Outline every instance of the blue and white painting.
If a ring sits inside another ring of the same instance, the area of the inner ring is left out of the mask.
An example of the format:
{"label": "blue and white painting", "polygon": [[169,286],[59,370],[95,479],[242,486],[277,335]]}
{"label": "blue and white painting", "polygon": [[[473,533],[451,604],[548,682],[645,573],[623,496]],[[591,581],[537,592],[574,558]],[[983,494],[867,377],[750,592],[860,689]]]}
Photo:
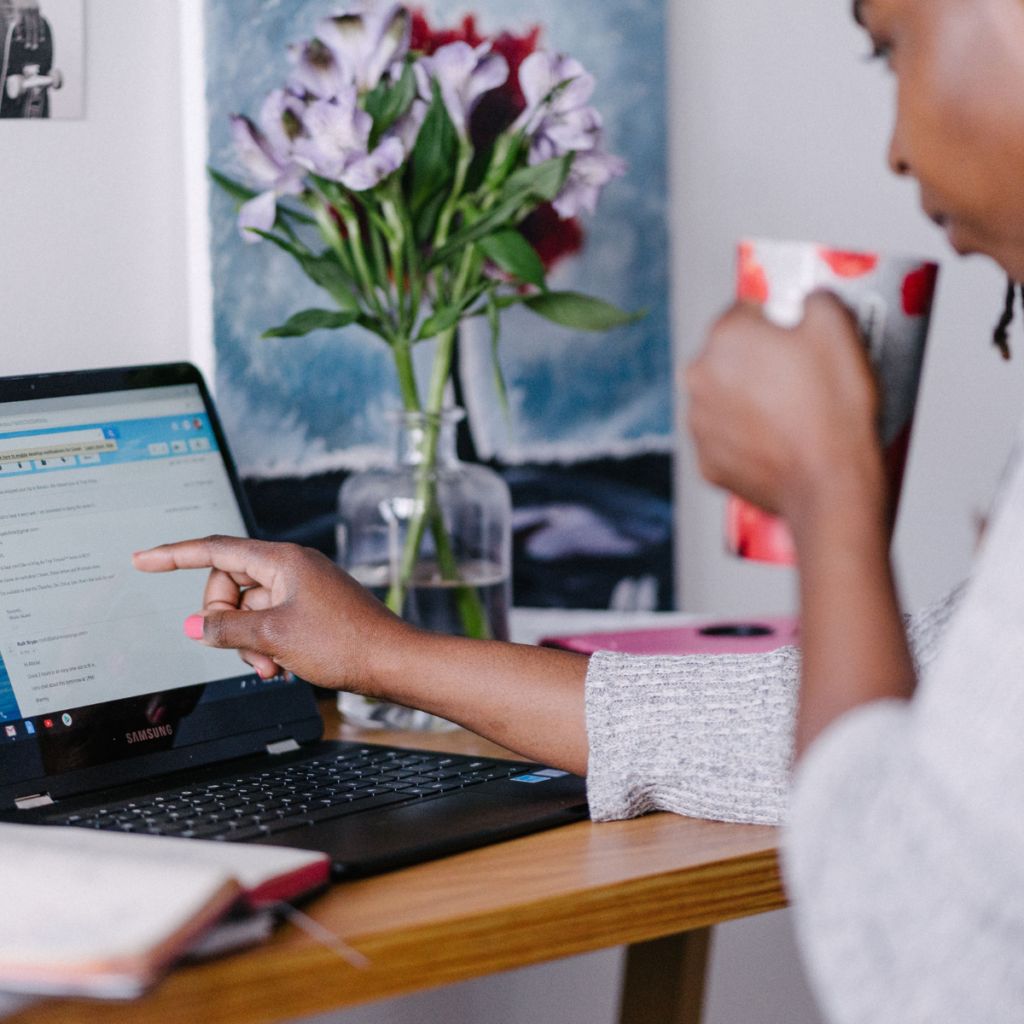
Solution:
{"label": "blue and white painting", "polygon": [[[594,294],[627,309],[648,308],[644,319],[602,335],[562,328],[519,308],[504,313],[500,358],[510,397],[512,424],[507,423],[493,388],[486,325],[475,320],[462,331],[460,368],[478,454],[507,463],[561,462],[670,451],[672,430],[666,205],[664,15],[662,0],[431,0],[422,5],[433,27],[452,25],[472,13],[483,35],[541,27],[540,45],[571,54],[598,78],[592,101],[604,118],[605,148],[625,158],[630,171],[604,188],[594,216],[583,214],[584,248],[551,271],[550,286]],[[303,308],[324,305],[324,296],[289,258],[268,244],[246,245],[238,235],[231,200],[214,189],[211,200],[218,401],[243,476],[303,476],[387,460],[394,426],[389,413],[401,407],[390,352],[382,341],[356,327],[294,339],[260,340],[259,335]],[[287,43],[311,36],[316,19],[345,8],[328,0],[206,0],[207,86],[211,166],[242,179],[229,136],[230,113],[257,114],[264,96],[288,76]],[[416,364],[427,368],[431,354],[425,347]]]}

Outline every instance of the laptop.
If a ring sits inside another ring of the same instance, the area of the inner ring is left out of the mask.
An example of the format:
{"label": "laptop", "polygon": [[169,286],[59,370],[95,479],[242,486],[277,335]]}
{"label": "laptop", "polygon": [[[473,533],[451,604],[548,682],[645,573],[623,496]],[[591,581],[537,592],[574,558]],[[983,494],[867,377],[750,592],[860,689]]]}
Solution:
{"label": "laptop", "polygon": [[200,606],[205,571],[147,575],[131,567],[131,553],[162,543],[217,533],[256,536],[256,529],[201,373],[188,363],[0,379],[0,820],[280,845],[328,852],[337,877],[364,876],[586,818],[585,780],[543,765],[325,740],[313,687],[287,674],[263,681],[231,651],[210,649],[185,638],[181,622]]}

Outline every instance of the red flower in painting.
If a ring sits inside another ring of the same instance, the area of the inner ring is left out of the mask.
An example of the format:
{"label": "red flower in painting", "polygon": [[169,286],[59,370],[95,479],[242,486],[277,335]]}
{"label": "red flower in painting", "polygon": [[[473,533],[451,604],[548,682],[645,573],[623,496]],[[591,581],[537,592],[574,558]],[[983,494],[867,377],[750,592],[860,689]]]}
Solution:
{"label": "red flower in painting", "polygon": [[[527,105],[519,81],[519,69],[524,59],[536,50],[541,31],[540,26],[534,26],[521,36],[504,31],[491,40],[492,51],[504,57],[508,64],[509,74],[505,84],[482,95],[471,115],[469,130],[472,143],[477,152],[486,152],[501,133],[510,127]],[[584,243],[584,233],[577,218],[562,220],[548,202],[536,209],[519,225],[519,229],[539,254],[546,270],[550,270],[559,260],[580,251]],[[474,14],[466,15],[458,26],[453,28],[432,28],[422,9],[413,9],[410,48],[431,56],[442,46],[461,41],[475,47],[487,40],[478,32]]]}
{"label": "red flower in painting", "polygon": [[584,241],[584,233],[576,217],[563,220],[549,202],[540,205],[518,225],[518,229],[537,252],[547,270],[556,264],[559,260],[582,250]]}
{"label": "red flower in painting", "polygon": [[412,9],[410,49],[421,52],[431,57],[439,47],[455,42],[465,42],[474,47],[486,40],[477,32],[475,24],[475,15],[466,15],[458,28],[434,29],[430,26],[422,9]]}

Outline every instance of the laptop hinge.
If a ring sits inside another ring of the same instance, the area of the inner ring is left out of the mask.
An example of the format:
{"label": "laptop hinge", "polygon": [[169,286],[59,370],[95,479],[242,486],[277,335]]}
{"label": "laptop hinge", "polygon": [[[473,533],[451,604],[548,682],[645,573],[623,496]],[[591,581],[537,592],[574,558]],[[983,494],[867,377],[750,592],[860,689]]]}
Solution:
{"label": "laptop hinge", "polygon": [[52,805],[55,801],[47,794],[33,794],[15,799],[15,805],[20,810],[25,810]]}
{"label": "laptop hinge", "polygon": [[299,743],[293,738],[283,739],[266,745],[266,753],[273,755],[281,754],[301,749]]}

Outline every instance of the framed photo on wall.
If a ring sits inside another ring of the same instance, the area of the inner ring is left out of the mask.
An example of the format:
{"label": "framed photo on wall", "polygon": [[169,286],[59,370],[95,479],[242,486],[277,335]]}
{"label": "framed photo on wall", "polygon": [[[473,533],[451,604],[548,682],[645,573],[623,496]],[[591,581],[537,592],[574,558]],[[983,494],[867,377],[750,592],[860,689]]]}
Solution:
{"label": "framed photo on wall", "polygon": [[78,119],[84,115],[84,0],[0,0],[0,119]]}

